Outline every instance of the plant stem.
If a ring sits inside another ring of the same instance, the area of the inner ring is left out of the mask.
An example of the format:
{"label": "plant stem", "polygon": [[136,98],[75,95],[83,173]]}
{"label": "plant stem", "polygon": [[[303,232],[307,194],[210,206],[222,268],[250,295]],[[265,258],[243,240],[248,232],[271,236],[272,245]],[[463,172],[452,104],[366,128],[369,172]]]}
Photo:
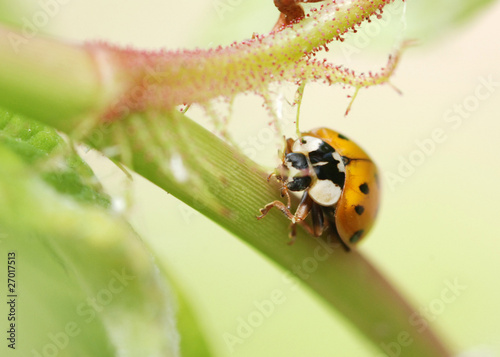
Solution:
{"label": "plant stem", "polygon": [[[397,54],[380,73],[359,75],[343,67],[316,60],[310,55],[334,39],[338,39],[349,30],[382,11],[383,7],[393,0],[356,0],[340,7],[331,1],[302,21],[281,31],[263,35],[257,35],[250,39],[227,47],[207,50],[188,50],[151,52],[120,48],[105,44],[89,44],[84,47],[73,46],[37,37],[27,39],[19,32],[0,26],[0,89],[4,94],[0,104],[21,111],[30,116],[42,116],[49,121],[86,116],[114,118],[127,115],[129,112],[154,108],[171,109],[180,104],[204,103],[218,96],[230,97],[245,91],[252,91],[262,94],[270,83],[281,81],[299,82],[304,81],[323,81],[330,84],[341,83],[358,88],[386,83],[397,64]],[[60,100],[62,93],[66,100]]]}
{"label": "plant stem", "polygon": [[96,62],[96,57],[79,46],[73,46],[39,37],[28,39],[24,38],[19,32],[0,26],[0,81],[1,101],[3,106],[36,118],[41,118],[49,124],[69,128],[74,127],[74,123],[69,123],[66,127],[63,121],[69,118],[76,120],[82,116],[96,110],[102,110],[103,103],[109,104],[109,96],[112,91],[107,87],[102,85],[99,68]]}
{"label": "plant stem", "polygon": [[[255,164],[239,154],[239,152],[178,112],[174,111],[162,115],[134,115],[121,123],[114,123],[109,129],[114,132],[113,126],[123,126],[129,134],[129,143],[132,148],[132,162],[125,163],[152,182],[199,211],[244,241],[282,267],[288,275],[295,275],[327,302],[329,306],[339,312],[379,348],[393,343],[406,344],[402,348],[404,356],[448,357],[450,353],[431,328],[419,331],[420,324],[411,323],[422,317],[375,267],[358,251],[347,252],[338,244],[310,237],[300,228],[293,246],[288,245],[289,221],[279,212],[273,211],[260,221],[256,219],[260,208],[279,197],[279,188],[266,180],[267,173],[261,171]],[[174,157],[186,171],[185,180],[177,180],[179,166],[171,164]],[[113,139],[108,137],[99,147],[113,146]]]}
{"label": "plant stem", "polygon": [[[191,50],[148,52],[119,48],[101,43],[91,47],[112,53],[115,57],[117,67],[136,81],[117,106],[140,111],[152,107],[170,109],[179,104],[203,103],[217,96],[230,97],[245,91],[263,92],[269,83],[280,81],[287,81],[295,83],[301,81],[323,81],[330,84],[341,83],[353,86],[357,88],[381,84],[387,81],[395,67],[393,61],[389,61],[387,67],[377,74],[357,75],[354,71],[317,60],[311,55],[333,40],[339,39],[346,33],[374,15],[381,13],[384,6],[394,0],[356,0],[340,6],[333,1],[327,2],[302,21],[278,32],[272,32],[266,35],[255,35],[250,39],[224,47],[206,50]],[[114,108],[107,115],[114,116],[124,114],[120,109]]]}

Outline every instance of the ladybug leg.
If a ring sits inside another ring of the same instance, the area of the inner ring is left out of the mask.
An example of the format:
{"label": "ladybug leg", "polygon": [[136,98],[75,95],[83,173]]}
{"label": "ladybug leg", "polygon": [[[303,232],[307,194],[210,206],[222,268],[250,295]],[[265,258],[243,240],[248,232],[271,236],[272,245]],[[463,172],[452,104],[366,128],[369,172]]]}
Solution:
{"label": "ladybug leg", "polygon": [[[291,241],[288,243],[292,245],[295,240],[296,230],[296,224],[300,224],[310,235],[317,237],[321,236],[323,232],[325,227],[324,222],[322,211],[314,202],[310,196],[307,190],[305,191],[295,213],[295,222],[292,222],[290,231],[290,235]],[[312,222],[312,226],[305,221],[305,218],[311,213]]]}
{"label": "ladybug leg", "polygon": [[315,236],[315,232],[314,228],[309,225],[306,221],[302,221],[295,223],[291,223],[289,236],[290,240],[288,243],[290,245],[294,244],[294,243],[296,239],[296,228],[297,224],[300,224],[310,235]]}
{"label": "ladybug leg", "polygon": [[295,240],[296,232],[296,224],[300,224],[310,235],[316,236],[316,232],[315,228],[310,226],[305,220],[305,219],[309,214],[311,210],[315,205],[312,199],[308,193],[308,190],[306,189],[298,206],[291,225],[290,229],[290,233],[289,235],[291,240],[288,244],[293,244]]}
{"label": "ladybug leg", "polygon": [[317,237],[321,236],[323,232],[325,227],[325,223],[323,214],[322,209],[318,209],[320,208],[315,204],[313,204],[311,210],[311,215],[314,232],[314,234],[313,235]]}
{"label": "ladybug leg", "polygon": [[325,218],[330,229],[328,230],[328,234],[327,238],[328,242],[334,241],[336,242],[340,242],[340,243],[346,252],[348,252],[351,250],[347,244],[341,239],[337,231],[335,223],[335,211],[329,208],[324,208],[323,210],[323,214]]}
{"label": "ladybug leg", "polygon": [[291,198],[287,187],[284,183],[285,179],[284,178],[284,173],[287,169],[285,165],[284,164],[282,165],[276,169],[276,172],[271,173],[267,178],[268,183],[273,176],[274,176],[278,182],[280,182],[282,186],[280,191],[281,197],[286,197],[287,199],[287,207],[289,211],[291,207]]}
{"label": "ladybug leg", "polygon": [[295,222],[298,223],[302,222],[307,216],[311,210],[312,207],[314,203],[312,199],[308,193],[308,189],[305,189],[300,202],[297,208],[295,215]]}
{"label": "ladybug leg", "polygon": [[[305,220],[309,213],[314,203],[308,194],[306,189],[303,195],[301,201],[298,206],[295,214],[292,214],[289,208],[283,202],[279,201],[274,201],[266,205],[264,208],[260,209],[261,215],[256,217],[259,220],[266,216],[270,210],[274,207],[278,209],[292,222],[290,226],[290,231],[289,236],[291,240],[289,244],[293,244],[295,240],[296,232],[296,225],[299,224],[311,235],[316,235],[316,230],[308,224]],[[286,194],[289,200],[288,204],[290,205],[290,196],[287,189]]]}
{"label": "ladybug leg", "polygon": [[259,219],[259,220],[266,216],[270,210],[274,207],[275,207],[281,211],[287,218],[293,222],[295,221],[295,217],[284,203],[280,201],[273,201],[265,206],[264,208],[260,209],[261,215],[256,217]]}
{"label": "ladybug leg", "polygon": [[291,205],[291,197],[287,188],[284,186],[281,191],[282,198],[284,196],[288,197],[287,198],[287,207],[290,211]]}
{"label": "ladybug leg", "polygon": [[296,224],[291,222],[289,230],[289,234],[290,242],[289,240],[288,245],[293,245],[296,239]]}

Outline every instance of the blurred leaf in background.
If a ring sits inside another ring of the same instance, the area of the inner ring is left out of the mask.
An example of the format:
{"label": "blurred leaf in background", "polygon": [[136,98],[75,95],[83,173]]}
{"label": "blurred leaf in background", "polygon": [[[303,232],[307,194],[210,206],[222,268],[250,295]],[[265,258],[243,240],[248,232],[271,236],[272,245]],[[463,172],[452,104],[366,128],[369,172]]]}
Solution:
{"label": "blurred leaf in background", "polygon": [[[0,259],[15,255],[14,273],[9,283],[15,282],[10,292],[16,302],[14,307],[3,303],[2,315],[7,316],[9,308],[17,334],[15,351],[25,356],[116,356],[125,354],[135,356],[209,356],[208,348],[191,312],[189,304],[178,291],[174,291],[163,270],[157,267],[149,250],[118,212],[112,210],[110,198],[103,192],[92,171],[67,142],[53,129],[3,110],[0,114]],[[0,281],[2,286],[7,286],[7,274],[2,274]],[[0,347],[4,351],[8,350],[5,344]]]}

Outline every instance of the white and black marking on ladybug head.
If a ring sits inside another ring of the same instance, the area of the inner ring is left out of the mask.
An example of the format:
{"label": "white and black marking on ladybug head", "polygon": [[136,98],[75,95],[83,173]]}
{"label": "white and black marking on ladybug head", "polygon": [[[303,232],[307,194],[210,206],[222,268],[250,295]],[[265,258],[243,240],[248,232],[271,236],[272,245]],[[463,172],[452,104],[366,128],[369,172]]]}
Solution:
{"label": "white and black marking on ladybug head", "polygon": [[309,187],[312,180],[309,174],[309,164],[307,158],[304,154],[300,153],[293,153],[288,153],[285,157],[285,164],[288,171],[285,185],[289,190],[294,191],[302,191]]}
{"label": "white and black marking on ladybug head", "polygon": [[288,153],[285,157],[285,162],[286,166],[290,169],[294,168],[298,170],[303,170],[308,168],[309,166],[306,156],[304,155],[305,154],[292,152],[293,153]]}
{"label": "white and black marking on ladybug head", "polygon": [[286,181],[286,185],[289,190],[297,192],[309,188],[309,193],[312,199],[318,204],[322,206],[332,206],[336,204],[340,198],[345,180],[345,166],[341,155],[331,146],[319,138],[309,136],[305,136],[293,142],[292,151],[285,156],[285,164],[289,172]]}
{"label": "white and black marking on ladybug head", "polygon": [[[336,204],[340,198],[345,181],[345,165],[342,156],[330,145],[318,138],[309,136],[305,136],[295,141],[292,147],[292,153],[299,156],[291,156],[296,162],[294,166],[299,166],[298,161],[303,168],[303,160],[306,159],[307,163],[314,172],[314,179],[308,180],[304,178],[308,173],[302,170],[299,178],[287,186],[297,188],[305,188],[309,187],[309,193],[312,199],[321,206],[332,206]],[[301,157],[300,161],[297,157]]]}
{"label": "white and black marking on ladybug head", "polygon": [[292,152],[299,153],[308,154],[311,152],[317,151],[321,146],[324,142],[321,139],[309,136],[305,136],[300,139],[297,139],[294,143],[292,148]]}
{"label": "white and black marking on ladybug head", "polygon": [[286,187],[291,191],[298,192],[303,191],[308,188],[311,184],[312,180],[310,176],[302,176],[298,175],[298,176],[289,177],[286,183]]}
{"label": "white and black marking on ladybug head", "polygon": [[317,203],[322,206],[326,206],[326,207],[335,205],[339,200],[342,193],[342,187],[341,187],[330,180],[318,180],[309,188],[309,193],[312,199]]}
{"label": "white and black marking on ladybug head", "polygon": [[344,161],[342,157],[339,153],[335,151],[335,152],[332,153],[334,160],[338,161],[338,162],[337,166],[340,172],[344,172],[345,174],[345,166]]}
{"label": "white and black marking on ladybug head", "polygon": [[327,180],[331,181],[338,186],[342,188],[344,186],[345,178],[345,167],[341,158],[337,159],[335,155],[339,153],[327,153],[315,159],[314,156],[310,157],[316,176],[318,180]]}
{"label": "white and black marking on ladybug head", "polygon": [[337,163],[337,167],[340,172],[345,172],[345,165],[342,156],[331,146],[322,140],[318,138],[309,136],[305,136],[295,141],[292,148],[292,152],[296,153],[300,153],[308,155],[311,163],[315,166],[324,165],[332,163],[332,159]]}

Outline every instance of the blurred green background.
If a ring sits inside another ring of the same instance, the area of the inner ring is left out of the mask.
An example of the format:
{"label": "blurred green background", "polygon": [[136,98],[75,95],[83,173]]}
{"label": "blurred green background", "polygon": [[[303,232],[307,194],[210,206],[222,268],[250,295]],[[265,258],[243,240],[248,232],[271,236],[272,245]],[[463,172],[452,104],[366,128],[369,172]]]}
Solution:
{"label": "blurred green background", "polygon": [[[500,356],[500,284],[497,277],[500,267],[499,189],[500,173],[500,45],[498,40],[500,4],[496,3],[478,12],[464,24],[457,9],[468,7],[447,1],[408,3],[386,9],[385,18],[362,29],[357,39],[349,35],[346,43],[331,45],[328,60],[354,69],[377,72],[401,39],[419,39],[420,45],[406,51],[391,83],[402,91],[401,96],[388,85],[361,90],[348,117],[343,116],[352,90],[316,84],[306,86],[300,122],[302,130],[323,126],[330,127],[352,138],[367,150],[378,164],[383,175],[384,193],[379,219],[369,238],[360,248],[403,292],[458,352],[470,351],[467,356]],[[325,307],[323,303],[247,246],[195,211],[137,176],[132,181],[98,153],[91,151],[82,154],[117,201],[132,197],[125,210],[139,233],[155,250],[160,263],[174,273],[193,304],[217,356],[375,356],[379,355],[348,323]],[[107,1],[88,0],[61,4],[42,31],[72,41],[102,40],[147,49],[209,47],[250,37],[253,32],[264,33],[273,27],[277,14],[271,0]],[[259,97],[249,94],[236,97],[229,126],[230,133],[248,155],[271,171],[277,161],[278,140],[272,135],[268,125],[270,118]],[[241,320],[248,320],[259,304],[278,291],[283,294],[283,302],[239,343],[231,345],[226,342],[228,334],[237,336]],[[293,135],[295,109],[288,104],[293,100],[294,86],[284,85],[272,88],[288,135]],[[189,115],[210,128],[210,121],[201,108],[193,107]],[[26,5],[19,18],[40,10],[37,5]],[[227,114],[227,106],[217,107],[221,114]]]}

